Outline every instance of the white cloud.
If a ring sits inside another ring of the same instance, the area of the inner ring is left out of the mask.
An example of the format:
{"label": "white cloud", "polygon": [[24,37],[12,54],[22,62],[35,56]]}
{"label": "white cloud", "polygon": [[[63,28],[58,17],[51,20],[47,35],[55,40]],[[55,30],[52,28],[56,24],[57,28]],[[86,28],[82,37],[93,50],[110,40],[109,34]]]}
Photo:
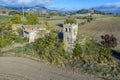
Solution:
{"label": "white cloud", "polygon": [[107,3],[106,6],[111,6],[120,7],[120,2],[115,2],[117,3]]}
{"label": "white cloud", "polygon": [[32,6],[42,4],[46,4],[50,2],[52,0],[0,0],[0,5],[7,6],[21,6],[23,4],[26,6]]}

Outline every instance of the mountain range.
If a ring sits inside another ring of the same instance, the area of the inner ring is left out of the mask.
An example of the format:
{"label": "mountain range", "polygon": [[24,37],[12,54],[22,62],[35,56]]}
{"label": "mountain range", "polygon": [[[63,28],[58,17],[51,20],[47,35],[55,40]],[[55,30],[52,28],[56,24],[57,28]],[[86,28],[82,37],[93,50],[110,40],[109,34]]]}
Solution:
{"label": "mountain range", "polygon": [[[69,13],[78,12],[78,13],[82,10],[83,12],[81,13],[84,13],[85,10],[83,9],[80,10],[76,11],[78,10],[74,10],[64,9],[66,8],[62,9],[55,9],[57,8],[53,9],[55,8],[51,9],[50,9],[42,5],[36,5],[38,6],[28,7],[24,7],[25,11],[39,12],[44,11],[42,12],[47,12],[52,11],[62,13]],[[110,5],[102,5],[104,6],[95,7],[91,8],[98,11],[100,11],[108,13],[112,13],[116,14],[116,13],[120,14],[120,6]],[[4,6],[0,6],[0,11],[1,9],[5,9],[8,8],[6,9],[20,10],[23,8],[21,7],[6,6],[2,7]],[[88,10],[88,12],[89,12],[89,11]]]}
{"label": "mountain range", "polygon": [[104,12],[108,12],[116,14],[116,13],[120,14],[120,6],[112,5],[102,5],[104,6],[94,7],[95,10],[103,11]]}

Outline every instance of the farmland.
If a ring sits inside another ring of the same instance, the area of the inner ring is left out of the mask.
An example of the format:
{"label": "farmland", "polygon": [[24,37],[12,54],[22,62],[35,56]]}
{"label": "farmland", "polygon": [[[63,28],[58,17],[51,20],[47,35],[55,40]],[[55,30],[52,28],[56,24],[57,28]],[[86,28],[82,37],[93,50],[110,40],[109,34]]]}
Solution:
{"label": "farmland", "polygon": [[[56,41],[57,35],[55,34],[56,39],[52,37],[54,36],[49,36],[44,38],[40,38],[39,40],[32,44],[29,44],[25,43],[25,45],[20,43],[20,45],[16,43],[12,44],[12,47],[10,44],[10,48],[5,47],[1,49],[1,56],[16,56],[27,57],[39,60],[45,60],[52,64],[61,65],[62,67],[62,65],[71,69],[73,69],[80,72],[90,73],[91,74],[96,75],[96,77],[104,78],[114,80],[112,79],[116,80],[118,79],[120,70],[116,71],[112,70],[112,68],[113,64],[117,66],[113,69],[119,69],[119,66],[116,65],[116,59],[113,58],[108,51],[111,51],[100,45],[99,47],[96,43],[96,41],[100,43],[101,39],[100,36],[102,35],[109,34],[113,34],[118,40],[118,46],[114,49],[120,50],[120,38],[119,34],[120,28],[120,17],[115,17],[111,15],[93,15],[94,19],[92,21],[88,21],[87,22],[88,18],[85,19],[77,18],[82,15],[71,15],[75,18],[76,18],[78,25],[79,23],[78,35],[78,39],[81,39],[82,34],[86,34],[93,37],[96,40],[95,42],[91,41],[91,39],[87,39],[90,44],[85,44],[85,46],[82,50],[81,46],[84,46],[80,44],[79,43],[80,47],[79,49],[77,46],[76,51],[81,50],[80,52],[74,52],[72,56],[76,58],[71,58],[71,53],[64,52],[63,47],[64,47],[62,43]],[[52,26],[55,29],[62,31],[62,27],[64,23],[65,19],[69,16],[51,16],[50,18],[44,17],[39,17],[40,19],[40,24],[43,23],[45,24],[45,22],[49,23],[48,25]],[[85,54],[86,52],[84,59],[83,57],[83,61],[80,57],[83,50]],[[8,17],[2,16],[4,17],[1,17],[3,21],[4,21],[10,18]],[[92,63],[98,63],[96,64],[89,64],[89,60]],[[41,53],[42,51],[42,55],[38,53],[38,49]],[[75,53],[81,53],[76,56],[76,54]],[[86,22],[83,24],[81,24],[81,22]],[[99,60],[98,61],[98,56],[101,59]],[[86,50],[84,49],[88,48],[88,50],[85,51]],[[105,77],[107,75],[109,75],[107,78]],[[93,53],[91,54],[86,54],[88,53]],[[102,57],[98,55],[103,55]],[[84,62],[86,63],[82,64],[80,64]],[[110,56],[110,58],[108,57],[105,56]],[[113,75],[116,73],[116,76]],[[83,40],[79,41],[82,42]],[[105,64],[106,66],[102,65]],[[41,58],[44,57],[44,59]],[[105,76],[103,74],[107,74],[105,75]],[[111,75],[112,77],[112,78],[110,77]],[[50,43],[45,43],[48,42]],[[58,45],[57,47],[55,46]],[[97,55],[95,54],[98,53]],[[95,66],[90,66],[93,65]],[[51,51],[52,49],[52,53]],[[110,63],[109,61],[110,59]],[[114,62],[115,60],[115,64]],[[86,15],[85,16],[86,18]],[[46,45],[43,45],[44,44]],[[92,46],[94,47],[91,47]],[[66,55],[63,55],[64,54]]]}
{"label": "farmland", "polygon": [[[112,34],[117,38],[118,44],[118,46],[114,49],[120,50],[120,37],[119,35],[120,31],[119,33],[120,29],[120,17],[115,17],[112,15],[93,15],[93,16],[95,19],[96,20],[89,23],[85,23],[87,24],[81,25],[79,26],[78,39],[80,39],[81,35],[85,34],[93,37],[96,41],[100,42],[101,41],[101,37],[99,36],[107,34],[113,35]],[[48,19],[42,18],[41,17],[40,21],[48,21],[51,25],[52,26],[55,28],[57,27],[57,28],[59,27],[58,24],[63,24],[66,17],[59,17],[61,16],[57,17],[55,17],[57,16],[53,17],[47,20]],[[77,19],[78,24],[84,21],[85,20],[79,19]],[[75,17],[82,16],[86,16],[84,15],[75,15]]]}
{"label": "farmland", "polygon": [[100,42],[101,41],[101,37],[99,36],[107,34],[113,35],[112,34],[116,37],[118,41],[118,46],[114,49],[119,49],[120,51],[120,34],[119,36],[120,32],[120,17],[105,16],[100,16],[102,17],[97,17],[95,21],[93,21],[90,23],[88,23],[82,26],[79,26],[79,32],[78,37],[79,39],[82,34],[86,34],[91,36],[96,40]]}

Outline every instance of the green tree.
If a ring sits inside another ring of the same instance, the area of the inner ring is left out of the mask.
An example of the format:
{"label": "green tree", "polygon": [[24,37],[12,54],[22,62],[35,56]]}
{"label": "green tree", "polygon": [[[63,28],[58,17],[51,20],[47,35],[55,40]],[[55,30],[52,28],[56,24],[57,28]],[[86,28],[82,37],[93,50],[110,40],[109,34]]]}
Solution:
{"label": "green tree", "polygon": [[58,16],[60,14],[56,12],[49,12],[48,14],[51,16]]}
{"label": "green tree", "polygon": [[10,15],[20,15],[22,14],[18,11],[11,11],[7,14]]}
{"label": "green tree", "polygon": [[54,30],[52,26],[46,21],[44,23],[46,27],[47,30],[53,31]]}
{"label": "green tree", "polygon": [[22,21],[22,17],[21,16],[17,14],[17,15],[12,16],[10,20],[12,23],[13,24],[20,24],[24,21]]}
{"label": "green tree", "polygon": [[66,24],[70,24],[68,23],[72,24],[76,24],[78,22],[72,17],[67,18],[64,22]]}
{"label": "green tree", "polygon": [[5,23],[0,24],[0,36],[1,34],[0,39],[0,47],[2,47],[6,45],[11,43],[12,41],[13,40],[14,40],[16,36],[15,37],[14,31],[12,31],[11,23],[7,22]]}
{"label": "green tree", "polygon": [[39,19],[38,14],[29,12],[29,13],[26,14],[27,25],[28,24],[34,25],[39,23]]}
{"label": "green tree", "polygon": [[93,19],[94,18],[90,15],[88,15],[87,18],[87,22],[91,22]]}

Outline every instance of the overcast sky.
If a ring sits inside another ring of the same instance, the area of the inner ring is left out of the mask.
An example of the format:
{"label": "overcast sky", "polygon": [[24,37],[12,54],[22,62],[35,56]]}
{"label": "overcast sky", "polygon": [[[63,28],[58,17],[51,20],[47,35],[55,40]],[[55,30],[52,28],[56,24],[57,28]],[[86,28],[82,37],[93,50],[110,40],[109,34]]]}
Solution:
{"label": "overcast sky", "polygon": [[48,7],[49,8],[63,8],[74,9],[89,8],[103,5],[111,6],[109,5],[119,6],[120,8],[120,0],[0,0],[0,5],[7,6],[17,6],[15,7],[20,6],[22,6],[24,4],[26,6],[31,6],[40,5],[44,5]]}

